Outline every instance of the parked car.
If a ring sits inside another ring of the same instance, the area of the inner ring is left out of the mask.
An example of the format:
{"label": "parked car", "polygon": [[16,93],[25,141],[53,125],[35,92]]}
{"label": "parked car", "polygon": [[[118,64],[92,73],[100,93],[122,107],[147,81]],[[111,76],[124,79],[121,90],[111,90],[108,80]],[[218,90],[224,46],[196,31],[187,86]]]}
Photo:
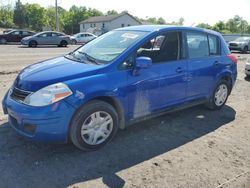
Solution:
{"label": "parked car", "polygon": [[97,36],[91,33],[84,32],[82,33],[78,33],[70,37],[73,44],[82,43],[87,43],[92,40],[96,38],[97,38]]}
{"label": "parked car", "polygon": [[12,30],[8,32],[3,34],[0,34],[0,44],[6,44],[8,42],[19,42],[25,37],[30,36],[35,34],[34,32],[25,30]]}
{"label": "parked car", "polygon": [[5,34],[15,29],[6,29],[4,30],[3,31],[4,35]]}
{"label": "parked car", "polygon": [[37,47],[37,45],[56,45],[60,47],[65,47],[69,44],[71,44],[71,41],[69,36],[64,34],[64,33],[49,31],[45,31],[47,32],[41,32],[29,37],[24,38],[21,40],[21,44],[23,45],[27,45],[30,47]]}
{"label": "parked car", "polygon": [[[33,140],[71,142],[77,147],[83,150],[94,150],[103,146],[113,138],[118,129],[122,129],[133,123],[160,115],[167,112],[204,103],[209,109],[217,110],[222,108],[231,92],[237,76],[237,60],[230,52],[222,36],[216,32],[192,27],[158,26],[136,26],[117,29],[107,33],[66,55],[31,65],[22,70],[3,99],[3,112],[9,115],[9,123],[18,133]],[[153,41],[164,40],[160,43]]]}
{"label": "parked car", "polygon": [[250,77],[250,58],[248,58],[245,66],[245,73],[247,77]]}
{"label": "parked car", "polygon": [[229,42],[229,46],[230,50],[235,50],[240,51],[244,53],[247,53],[248,50],[250,50],[250,37],[240,37],[238,38],[234,41]]}

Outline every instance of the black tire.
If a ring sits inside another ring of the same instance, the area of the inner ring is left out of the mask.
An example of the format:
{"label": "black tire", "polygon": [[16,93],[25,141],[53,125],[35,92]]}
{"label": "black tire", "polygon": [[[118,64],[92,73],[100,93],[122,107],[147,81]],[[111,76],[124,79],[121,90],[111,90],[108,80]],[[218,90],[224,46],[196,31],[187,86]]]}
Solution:
{"label": "black tire", "polygon": [[28,45],[29,47],[33,47],[33,48],[37,47],[37,42],[33,40],[31,41],[30,41]]}
{"label": "black tire", "polygon": [[77,43],[77,41],[73,39],[72,42],[72,44],[76,45]]}
{"label": "black tire", "polygon": [[[225,104],[227,100],[231,90],[231,87],[229,83],[225,80],[221,80],[217,85],[214,90],[214,91],[207,104],[206,105],[209,109],[214,110],[218,110],[222,108]],[[220,104],[221,105],[216,104],[216,98],[215,96],[218,90],[222,85],[226,87],[227,91],[226,97],[224,102]]]}
{"label": "black tire", "polygon": [[245,46],[243,49],[242,53],[247,53],[248,51],[248,46]]}
{"label": "black tire", "polygon": [[3,38],[0,39],[0,44],[6,44],[7,42],[7,40]]}
{"label": "black tire", "polygon": [[67,47],[68,43],[67,41],[63,40],[61,41],[59,46],[62,47]]}
{"label": "black tire", "polygon": [[[103,101],[98,100],[94,100],[89,102],[80,108],[74,115],[71,122],[70,126],[69,135],[70,139],[75,146],[80,149],[83,150],[87,151],[96,150],[102,147],[110,141],[115,135],[118,129],[118,116],[116,111],[113,106]],[[108,114],[109,114],[113,121],[112,131],[110,128],[110,132],[109,135],[102,143],[94,145],[95,144],[90,144],[86,142],[81,134],[82,127],[85,122],[89,119],[92,114],[96,113],[97,112],[104,112]]]}

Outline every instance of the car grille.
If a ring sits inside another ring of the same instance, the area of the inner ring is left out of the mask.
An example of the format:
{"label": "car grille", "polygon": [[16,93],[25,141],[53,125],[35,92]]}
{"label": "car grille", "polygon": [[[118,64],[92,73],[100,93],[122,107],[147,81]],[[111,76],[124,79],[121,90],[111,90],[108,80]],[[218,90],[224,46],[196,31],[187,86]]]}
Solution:
{"label": "car grille", "polygon": [[239,46],[235,43],[230,43],[230,46]]}
{"label": "car grille", "polygon": [[25,91],[21,90],[17,88],[13,88],[11,95],[10,95],[12,99],[13,99],[18,102],[23,102],[28,95],[32,93],[33,92]]}

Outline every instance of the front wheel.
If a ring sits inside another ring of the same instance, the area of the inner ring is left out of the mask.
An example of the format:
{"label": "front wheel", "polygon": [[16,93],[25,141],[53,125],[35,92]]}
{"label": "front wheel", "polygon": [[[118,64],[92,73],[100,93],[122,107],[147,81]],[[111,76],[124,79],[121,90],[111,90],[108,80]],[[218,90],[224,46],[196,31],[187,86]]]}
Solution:
{"label": "front wheel", "polygon": [[219,82],[219,83],[216,87],[211,98],[210,99],[207,105],[207,107],[213,110],[218,110],[222,108],[226,102],[230,92],[230,88],[228,82],[227,82],[223,80]]}
{"label": "front wheel", "polygon": [[74,116],[71,123],[70,128],[70,136],[69,134],[71,140],[75,146],[82,150],[94,150],[98,149],[103,146],[113,138],[116,133],[118,129],[118,117],[117,113],[113,107],[109,104],[105,102],[97,100],[95,100],[88,103],[78,110]]}
{"label": "front wheel", "polygon": [[28,46],[33,48],[37,47],[37,42],[33,40],[29,42]]}
{"label": "front wheel", "polygon": [[73,46],[74,45],[78,44],[77,43],[77,42],[74,38],[72,41]]}

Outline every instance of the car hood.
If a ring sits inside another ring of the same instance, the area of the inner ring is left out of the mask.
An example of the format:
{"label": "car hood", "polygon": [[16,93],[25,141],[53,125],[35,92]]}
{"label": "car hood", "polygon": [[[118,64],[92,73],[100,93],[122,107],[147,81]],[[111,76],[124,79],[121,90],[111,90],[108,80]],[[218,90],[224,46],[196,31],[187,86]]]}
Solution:
{"label": "car hood", "polygon": [[14,83],[14,87],[16,87],[22,90],[34,92],[42,88],[52,84],[82,77],[84,77],[95,74],[102,66],[102,65],[87,64],[73,61],[64,57],[59,57],[52,59],[34,64],[22,70],[16,79]]}
{"label": "car hood", "polygon": [[21,40],[28,40],[32,38],[34,36],[28,36],[26,37],[25,37]]}

